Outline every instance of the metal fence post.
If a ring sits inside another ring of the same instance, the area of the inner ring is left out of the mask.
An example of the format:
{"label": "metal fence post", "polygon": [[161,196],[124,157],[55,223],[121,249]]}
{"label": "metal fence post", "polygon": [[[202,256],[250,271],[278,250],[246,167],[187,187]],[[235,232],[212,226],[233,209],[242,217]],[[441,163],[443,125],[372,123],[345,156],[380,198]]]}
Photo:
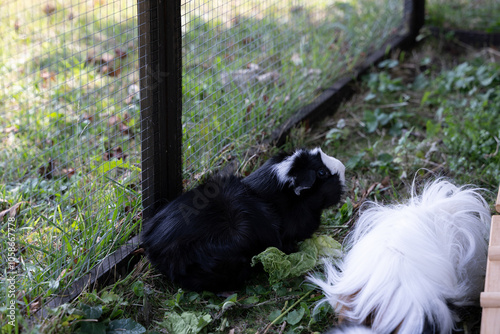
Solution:
{"label": "metal fence post", "polygon": [[182,125],[181,121],[182,105],[182,76],[181,5],[180,0],[147,0],[138,2],[140,15],[139,20],[141,84],[142,181],[143,203],[143,219],[147,219],[153,216],[159,206],[177,197],[182,191]]}
{"label": "metal fence post", "polygon": [[425,21],[425,0],[405,0],[405,17],[407,21],[408,27],[408,33],[410,41],[415,41],[415,39],[418,35],[420,30],[423,26]]}

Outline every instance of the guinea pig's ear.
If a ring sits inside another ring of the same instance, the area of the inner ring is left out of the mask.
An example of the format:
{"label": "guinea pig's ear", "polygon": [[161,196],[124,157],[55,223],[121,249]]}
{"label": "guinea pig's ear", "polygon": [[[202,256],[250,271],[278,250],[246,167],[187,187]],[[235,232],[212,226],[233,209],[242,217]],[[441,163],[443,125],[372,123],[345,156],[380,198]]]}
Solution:
{"label": "guinea pig's ear", "polygon": [[316,179],[316,175],[315,171],[311,170],[306,170],[306,171],[299,173],[294,179],[293,185],[294,191],[297,196],[299,196],[301,191],[312,187]]}

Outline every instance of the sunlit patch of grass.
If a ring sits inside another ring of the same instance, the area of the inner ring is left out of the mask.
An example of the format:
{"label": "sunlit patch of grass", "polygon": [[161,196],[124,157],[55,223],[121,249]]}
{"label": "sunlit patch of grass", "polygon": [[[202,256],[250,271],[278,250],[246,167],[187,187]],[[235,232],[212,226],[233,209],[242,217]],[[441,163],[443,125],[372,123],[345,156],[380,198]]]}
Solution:
{"label": "sunlit patch of grass", "polygon": [[[31,316],[52,293],[58,293],[82,276],[140,230],[141,195],[140,190],[140,128],[139,123],[137,14],[135,1],[99,1],[80,2],[76,4],[60,1],[13,1],[0,4],[1,27],[0,70],[0,198],[2,210],[14,207],[16,247],[15,253],[17,305],[22,315]],[[2,251],[1,277],[3,283],[9,272],[7,254]],[[3,228],[0,239],[2,249],[7,246],[6,216],[1,220]],[[4,305],[12,298],[2,292],[1,297]]]}

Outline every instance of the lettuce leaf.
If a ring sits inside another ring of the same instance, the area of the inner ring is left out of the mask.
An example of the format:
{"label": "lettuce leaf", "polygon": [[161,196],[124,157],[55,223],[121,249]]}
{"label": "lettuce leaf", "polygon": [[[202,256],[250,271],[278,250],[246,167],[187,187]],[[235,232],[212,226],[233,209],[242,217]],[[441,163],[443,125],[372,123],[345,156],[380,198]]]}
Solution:
{"label": "lettuce leaf", "polygon": [[321,258],[328,257],[339,257],[341,245],[331,237],[326,235],[314,235],[309,239],[304,240],[299,246],[299,251],[291,254],[287,254],[274,247],[270,247],[252,258],[252,267],[261,262],[265,270],[269,275],[269,282],[273,284],[288,278],[300,276],[314,269],[317,265],[321,263]]}

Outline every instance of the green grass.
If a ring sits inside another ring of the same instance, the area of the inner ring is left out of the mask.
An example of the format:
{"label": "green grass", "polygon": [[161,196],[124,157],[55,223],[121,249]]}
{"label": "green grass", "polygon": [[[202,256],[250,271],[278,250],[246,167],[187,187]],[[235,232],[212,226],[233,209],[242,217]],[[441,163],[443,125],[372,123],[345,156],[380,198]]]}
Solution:
{"label": "green grass", "polygon": [[[129,87],[138,84],[136,14],[134,1],[124,1],[110,5],[107,1],[74,5],[63,2],[14,1],[0,4],[2,19],[0,30],[2,37],[0,71],[2,78],[0,85],[0,211],[14,207],[19,203],[12,228],[16,241],[14,261],[9,260],[8,252],[1,252],[0,275],[2,279],[0,298],[2,306],[2,324],[5,324],[5,305],[14,300],[21,316],[31,316],[52,294],[60,291],[82,276],[140,230],[141,196],[140,192],[139,101],[137,97],[129,97]],[[1,219],[0,248],[8,249],[7,216]],[[97,61],[107,52],[114,59],[106,65],[112,66],[115,72],[110,76]],[[16,274],[14,298],[8,294],[6,279],[8,272]],[[127,54],[120,58],[115,50]],[[8,270],[9,261],[15,270]]]}

